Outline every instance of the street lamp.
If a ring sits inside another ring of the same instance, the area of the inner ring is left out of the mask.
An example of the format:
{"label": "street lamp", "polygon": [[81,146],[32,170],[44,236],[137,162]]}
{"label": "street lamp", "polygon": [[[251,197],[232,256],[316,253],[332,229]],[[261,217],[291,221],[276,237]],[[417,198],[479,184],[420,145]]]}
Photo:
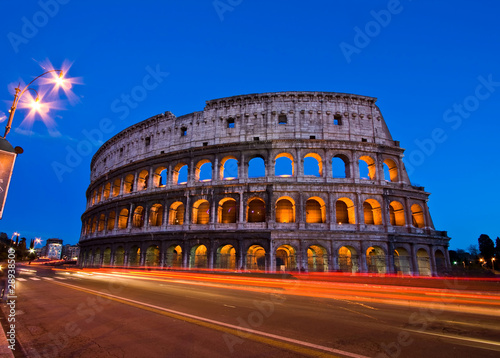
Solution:
{"label": "street lamp", "polygon": [[493,257],[491,258],[492,266],[493,271],[494,269],[494,264],[495,258]]}
{"label": "street lamp", "polygon": [[36,77],[22,89],[20,83],[15,89],[14,99],[10,111],[9,118],[6,125],[3,138],[0,138],[0,220],[2,217],[5,203],[9,187],[14,165],[17,155],[23,153],[23,149],[20,147],[13,147],[6,139],[7,134],[10,132],[14,115],[20,100],[26,92],[33,91],[36,96],[30,103],[32,110],[36,111],[40,111],[42,105],[39,93],[34,89],[29,86],[40,78],[45,76],[48,74],[52,74],[53,78],[51,82],[55,84],[58,87],[64,87],[63,70],[54,70],[56,69],[47,71]]}

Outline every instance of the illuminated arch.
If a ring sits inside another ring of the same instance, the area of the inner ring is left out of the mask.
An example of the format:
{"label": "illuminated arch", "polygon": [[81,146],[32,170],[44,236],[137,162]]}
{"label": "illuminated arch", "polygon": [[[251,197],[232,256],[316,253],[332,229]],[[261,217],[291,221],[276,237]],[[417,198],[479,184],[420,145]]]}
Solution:
{"label": "illuminated arch", "polygon": [[111,211],[108,216],[107,230],[110,231],[112,231],[115,227],[116,214],[115,211]]}
{"label": "illuminated arch", "polygon": [[119,178],[114,180],[112,190],[112,196],[115,197],[119,195],[120,194],[121,180]]}
{"label": "illuminated arch", "polygon": [[187,164],[180,162],[182,163],[179,163],[173,168],[172,173],[172,181],[174,185],[182,184],[186,184],[187,182],[187,176],[188,168]]}
{"label": "illuminated arch", "polygon": [[[310,175],[318,177],[322,177],[323,175],[323,164],[322,159],[320,155],[316,153],[309,153],[304,156],[304,175]],[[306,159],[308,163],[309,162],[307,166],[306,164]],[[309,172],[309,168],[311,168],[310,170]]]}
{"label": "illuminated arch", "polygon": [[93,261],[93,265],[96,266],[96,267],[101,265],[101,252],[99,248],[95,250]]}
{"label": "illuminated arch", "polygon": [[140,261],[141,249],[137,246],[135,245],[129,250],[128,261],[129,266],[138,266],[140,265]]}
{"label": "illuminated arch", "polygon": [[115,250],[114,255],[114,260],[113,265],[116,266],[123,266],[124,264],[125,251],[123,247],[121,246],[120,246]]}
{"label": "illuminated arch", "polygon": [[386,274],[386,268],[385,255],[384,251],[381,247],[377,246],[371,246],[366,251],[366,261],[368,269],[368,272],[373,273]]}
{"label": "illuminated arch", "polygon": [[[376,171],[376,167],[375,162],[373,158],[365,155],[366,156],[361,156],[359,159],[359,165],[360,179],[368,179],[373,180],[375,179]],[[363,172],[367,169],[367,173]]]}
{"label": "illuminated arch", "polygon": [[163,206],[160,204],[153,204],[150,210],[149,217],[149,225],[154,226],[161,226],[163,221]]}
{"label": "illuminated arch", "polygon": [[97,193],[96,190],[94,190],[91,195],[91,205],[95,205],[96,203],[96,197]]}
{"label": "illuminated arch", "polygon": [[326,223],[326,208],[324,200],[319,197],[310,197],[306,202],[306,223]]}
{"label": "illuminated arch", "polygon": [[405,224],[405,214],[404,207],[400,202],[396,201],[392,201],[389,206],[390,222],[391,225],[396,226],[404,226]]}
{"label": "illuminated arch", "polygon": [[144,208],[141,206],[139,206],[134,210],[132,223],[134,228],[135,227],[140,228],[144,226]]}
{"label": "illuminated arch", "polygon": [[432,275],[430,259],[428,252],[425,249],[421,248],[417,250],[417,259],[419,275],[422,276],[430,276]]}
{"label": "illuminated arch", "polygon": [[196,245],[191,248],[190,255],[190,268],[208,268],[208,262],[207,247],[204,245]]}
{"label": "illuminated arch", "polygon": [[443,274],[446,270],[447,265],[446,264],[446,259],[444,253],[439,249],[437,249],[434,255],[436,263],[436,269],[438,274]]}
{"label": "illuminated arch", "polygon": [[367,199],[363,204],[364,219],[364,223],[368,225],[382,225],[382,212],[381,207],[377,200],[373,199]]}
{"label": "illuminated arch", "polygon": [[123,189],[123,193],[125,194],[132,193],[133,189],[134,175],[130,174],[124,178]]}
{"label": "illuminated arch", "polygon": [[222,180],[230,180],[238,178],[238,159],[234,156],[225,156],[220,162],[220,172],[219,172],[221,181]]}
{"label": "illuminated arch", "polygon": [[166,249],[166,266],[170,268],[173,267],[182,267],[182,250],[181,246],[177,245],[173,245]]}
{"label": "illuminated arch", "polygon": [[142,170],[139,174],[137,180],[137,191],[140,191],[147,190],[148,187],[149,173],[147,170]]}
{"label": "illuminated arch", "polygon": [[351,246],[341,246],[338,251],[338,262],[339,268],[342,272],[346,272],[355,273],[359,271],[357,251]]}
{"label": "illuminated arch", "polygon": [[237,204],[235,199],[231,198],[225,198],[219,201],[218,212],[217,219],[218,217],[218,223],[237,223],[237,213],[238,209]]}
{"label": "illuminated arch", "polygon": [[195,173],[194,173],[196,182],[197,181],[208,181],[212,180],[212,165],[211,161],[207,159],[202,159],[204,160],[201,160],[196,164],[194,169]]}
{"label": "illuminated arch", "polygon": [[223,269],[236,270],[236,252],[235,248],[231,245],[225,245],[221,246],[217,249],[216,258],[216,265],[215,265],[217,269]]}
{"label": "illuminated arch", "polygon": [[165,187],[167,183],[167,168],[163,166],[159,166],[161,167],[156,168],[154,172],[153,186],[158,188],[161,187]]}
{"label": "illuminated arch", "polygon": [[169,225],[183,225],[184,223],[184,216],[185,208],[183,203],[179,201],[178,201],[171,204],[169,212]]}
{"label": "illuminated arch", "polygon": [[292,197],[284,196],[279,198],[276,202],[275,208],[276,220],[277,223],[295,223],[295,203]]}
{"label": "illuminated arch", "polygon": [[251,270],[259,270],[264,271],[266,268],[266,251],[262,246],[258,245],[253,245],[248,248],[246,255],[246,269]]}
{"label": "illuminated arch", "polygon": [[97,194],[97,198],[96,203],[97,203],[101,202],[102,196],[102,192],[103,188],[102,185],[98,187]]}
{"label": "illuminated arch", "polygon": [[110,196],[111,184],[110,182],[109,182],[105,184],[104,188],[104,192],[103,194],[104,200],[108,200]]}
{"label": "illuminated arch", "polygon": [[308,272],[324,272],[328,271],[328,257],[327,250],[323,247],[319,245],[312,245],[307,248],[308,268]]}
{"label": "illuminated arch", "polygon": [[101,232],[104,230],[105,226],[105,214],[101,214],[99,217],[98,225],[97,229],[100,233]]}
{"label": "illuminated arch", "polygon": [[146,250],[146,252],[145,265],[151,267],[158,267],[160,264],[160,251],[158,246],[156,245],[150,245]]}
{"label": "illuminated arch", "polygon": [[402,247],[397,247],[394,251],[393,255],[394,259],[394,263],[395,273],[398,274],[402,274],[407,275],[411,273],[410,258],[409,252],[404,248]]}
{"label": "illuminated arch", "polygon": [[258,197],[253,197],[248,200],[247,205],[247,222],[266,222],[266,204],[264,200]]}
{"label": "illuminated arch", "polygon": [[120,211],[118,223],[118,229],[126,229],[128,224],[128,219],[129,213],[128,209],[125,208]]}
{"label": "illuminated arch", "polygon": [[111,249],[112,248],[108,247],[103,251],[103,260],[102,262],[103,266],[110,266],[111,264]]}
{"label": "illuminated arch", "polygon": [[288,153],[284,152],[279,154],[275,157],[275,176],[284,177],[290,177],[295,175],[294,170],[294,159],[292,155]]}
{"label": "illuminated arch", "polygon": [[296,256],[296,250],[292,246],[288,245],[280,245],[276,250],[275,256],[276,262],[276,271],[288,271],[297,269]]}
{"label": "illuminated arch", "polygon": [[387,168],[388,173],[390,177],[386,177],[384,173],[384,178],[386,181],[397,182],[399,181],[399,176],[398,169],[397,165],[395,161],[391,159],[385,159],[383,163],[384,167]]}
{"label": "illuminated arch", "polygon": [[97,217],[94,217],[92,221],[92,227],[91,232],[94,233],[96,232],[97,226]]}
{"label": "illuminated arch", "polygon": [[411,206],[412,220],[412,224],[414,227],[421,228],[425,227],[424,213],[422,207],[418,204],[414,204]]}
{"label": "illuminated arch", "polygon": [[201,199],[196,201],[193,205],[192,210],[192,223],[195,224],[208,224],[210,219],[210,205],[208,201],[203,199]]}
{"label": "illuminated arch", "polygon": [[340,198],[336,201],[336,223],[341,224],[356,224],[355,215],[355,209],[353,201],[348,198],[344,197]]}

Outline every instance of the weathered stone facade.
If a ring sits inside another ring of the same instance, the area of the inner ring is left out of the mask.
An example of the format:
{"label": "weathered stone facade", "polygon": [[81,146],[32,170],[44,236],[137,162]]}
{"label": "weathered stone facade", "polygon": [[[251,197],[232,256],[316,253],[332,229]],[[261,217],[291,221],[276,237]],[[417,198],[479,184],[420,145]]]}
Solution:
{"label": "weathered stone facade", "polygon": [[[447,269],[450,265],[447,250],[449,239],[445,232],[435,230],[427,207],[428,193],[421,187],[412,187],[402,161],[404,150],[392,138],[374,98],[350,94],[319,92],[280,92],[237,96],[207,101],[205,110],[178,117],[169,112],[152,117],[124,130],[102,145],[91,161],[91,183],[87,191],[87,208],[82,217],[80,262],[85,266],[113,265],[118,266],[145,266],[238,269],[368,272],[431,275]],[[290,169],[285,175],[275,174],[275,164],[281,161]],[[266,174],[258,176],[253,168],[260,163]],[[204,164],[209,167],[209,179],[202,177]],[[305,161],[312,161],[315,173],[305,168]],[[238,169],[228,178],[229,164]],[[181,180],[187,166],[187,179]]]}

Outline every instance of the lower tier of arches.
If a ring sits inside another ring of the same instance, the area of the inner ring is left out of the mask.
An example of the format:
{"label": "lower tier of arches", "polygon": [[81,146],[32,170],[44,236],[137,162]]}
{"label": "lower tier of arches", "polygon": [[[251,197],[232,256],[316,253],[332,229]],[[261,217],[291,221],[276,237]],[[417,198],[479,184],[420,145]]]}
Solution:
{"label": "lower tier of arches", "polygon": [[391,274],[434,276],[445,273],[450,267],[447,244],[436,242],[435,244],[417,243],[413,240],[396,241],[392,242],[371,240],[351,241],[347,240],[299,239],[188,239],[132,240],[128,238],[121,242],[117,240],[107,243],[97,241],[81,243],[79,262],[80,267],[135,267],[139,266],[155,268],[175,269],[234,270],[276,272],[333,272]]}

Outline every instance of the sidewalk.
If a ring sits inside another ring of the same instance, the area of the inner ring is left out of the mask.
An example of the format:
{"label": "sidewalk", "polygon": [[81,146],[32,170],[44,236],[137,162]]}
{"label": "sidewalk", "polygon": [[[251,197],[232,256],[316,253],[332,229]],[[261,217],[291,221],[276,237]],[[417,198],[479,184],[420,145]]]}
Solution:
{"label": "sidewalk", "polygon": [[9,344],[7,340],[6,334],[4,328],[4,324],[7,324],[4,310],[5,308],[5,304],[3,300],[2,300],[0,304],[1,304],[0,311],[0,321],[1,319],[2,326],[0,330],[0,357],[3,358],[13,358],[14,356],[12,350],[8,348]]}

